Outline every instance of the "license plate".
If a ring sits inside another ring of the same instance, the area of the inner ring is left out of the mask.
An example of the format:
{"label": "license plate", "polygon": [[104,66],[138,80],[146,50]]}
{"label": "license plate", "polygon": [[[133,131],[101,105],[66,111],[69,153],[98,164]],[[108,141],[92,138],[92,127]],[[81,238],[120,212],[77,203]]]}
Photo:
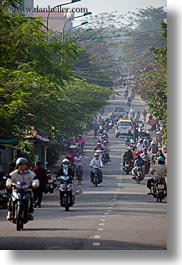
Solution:
{"label": "license plate", "polygon": [[53,181],[54,180],[50,179],[49,178],[48,183],[52,183]]}
{"label": "license plate", "polygon": [[158,184],[158,189],[164,189],[164,184]]}
{"label": "license plate", "polygon": [[7,193],[7,190],[5,189],[1,190],[0,189],[0,194],[3,195]]}

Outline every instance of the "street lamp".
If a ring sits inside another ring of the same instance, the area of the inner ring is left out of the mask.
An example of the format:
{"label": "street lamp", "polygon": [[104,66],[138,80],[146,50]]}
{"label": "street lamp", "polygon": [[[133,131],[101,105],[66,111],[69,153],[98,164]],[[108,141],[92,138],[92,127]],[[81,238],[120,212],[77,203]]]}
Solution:
{"label": "street lamp", "polygon": [[62,41],[64,44],[64,33],[66,24],[70,21],[76,18],[78,18],[90,15],[93,13],[91,12],[87,12],[82,15],[74,17],[69,18],[65,23],[63,27],[62,37]]}
{"label": "street lamp", "polygon": [[49,28],[48,29],[49,24],[48,26],[49,22],[49,18],[51,11],[55,9],[56,8],[60,7],[60,8],[65,5],[67,5],[81,1],[82,0],[71,0],[73,1],[69,2],[63,4],[57,5],[50,9],[49,10],[47,17],[47,32]]}
{"label": "street lamp", "polygon": [[82,22],[81,24],[71,28],[68,30],[65,36],[66,38],[68,36],[69,32],[76,28],[80,27],[84,25],[88,24],[88,21],[84,21],[86,22]]}

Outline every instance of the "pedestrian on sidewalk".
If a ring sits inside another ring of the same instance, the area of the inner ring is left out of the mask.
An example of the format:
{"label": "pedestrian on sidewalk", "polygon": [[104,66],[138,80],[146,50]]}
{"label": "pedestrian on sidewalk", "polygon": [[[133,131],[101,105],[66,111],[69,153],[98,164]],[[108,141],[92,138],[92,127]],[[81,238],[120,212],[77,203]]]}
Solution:
{"label": "pedestrian on sidewalk", "polygon": [[32,170],[36,175],[39,180],[39,187],[33,190],[33,197],[34,207],[41,207],[41,205],[43,197],[43,192],[46,192],[47,186],[47,173],[46,169],[45,169],[41,166],[41,162],[39,161],[37,161],[34,168]]}

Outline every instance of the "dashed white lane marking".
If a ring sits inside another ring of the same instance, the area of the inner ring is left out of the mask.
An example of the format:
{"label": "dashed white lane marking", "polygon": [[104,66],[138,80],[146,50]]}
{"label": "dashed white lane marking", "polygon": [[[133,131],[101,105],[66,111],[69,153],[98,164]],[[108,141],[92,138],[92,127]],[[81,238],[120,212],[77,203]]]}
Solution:
{"label": "dashed white lane marking", "polygon": [[100,246],[101,243],[99,242],[93,242],[92,246],[96,246],[94,247],[99,246]]}
{"label": "dashed white lane marking", "polygon": [[112,209],[108,209],[107,212],[110,212],[111,210]]}
{"label": "dashed white lane marking", "polygon": [[103,228],[98,228],[97,231],[103,231]]}
{"label": "dashed white lane marking", "polygon": [[101,237],[101,235],[95,235],[94,238],[96,239],[100,239]]}
{"label": "dashed white lane marking", "polygon": [[107,220],[103,218],[99,220],[102,222],[105,222]]}
{"label": "dashed white lane marking", "polygon": [[103,223],[99,223],[100,226],[104,226],[106,224]]}

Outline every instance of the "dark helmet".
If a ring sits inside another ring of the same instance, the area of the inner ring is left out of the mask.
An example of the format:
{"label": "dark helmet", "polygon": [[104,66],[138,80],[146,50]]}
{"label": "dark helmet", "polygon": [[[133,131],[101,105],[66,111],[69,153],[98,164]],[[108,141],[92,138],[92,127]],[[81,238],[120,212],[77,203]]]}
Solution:
{"label": "dark helmet", "polygon": [[27,159],[23,157],[19,157],[16,161],[16,166],[18,166],[20,164],[28,164],[28,163]]}

